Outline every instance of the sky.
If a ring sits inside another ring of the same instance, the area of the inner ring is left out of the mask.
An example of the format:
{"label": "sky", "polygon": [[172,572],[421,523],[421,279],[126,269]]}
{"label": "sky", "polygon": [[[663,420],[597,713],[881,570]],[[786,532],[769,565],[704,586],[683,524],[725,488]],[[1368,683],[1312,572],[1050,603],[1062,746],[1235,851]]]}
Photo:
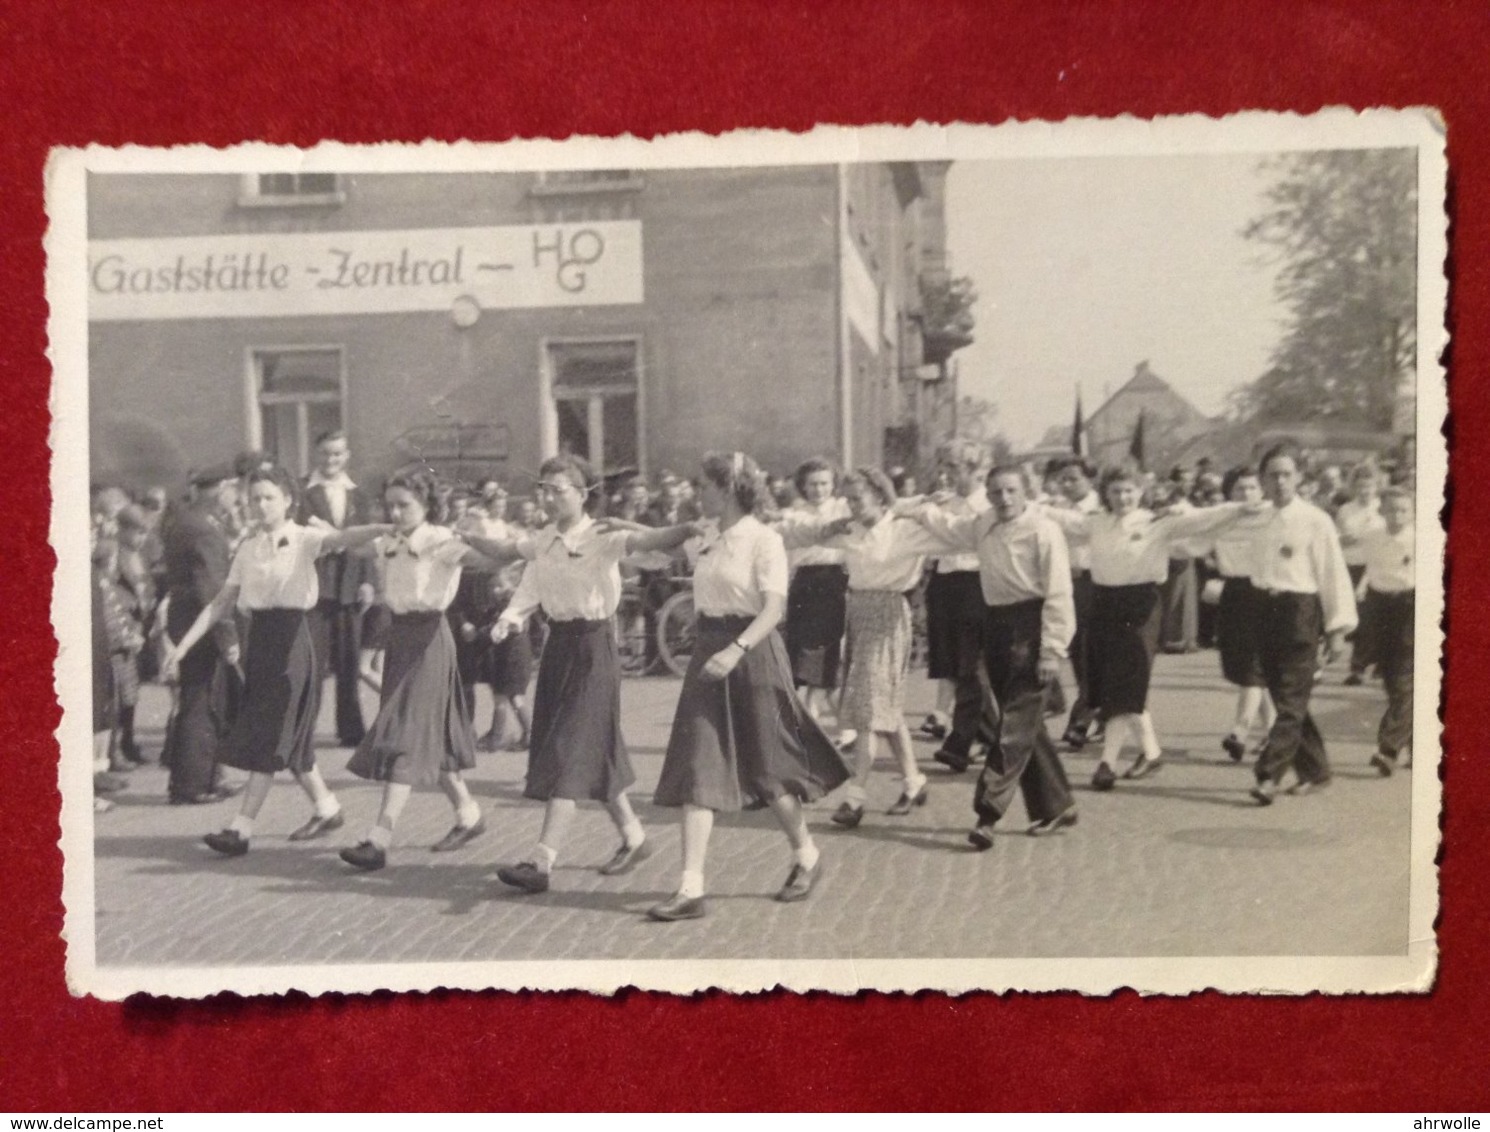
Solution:
{"label": "sky", "polygon": [[1257,154],[967,161],[953,164],[948,181],[948,242],[952,274],[972,276],[978,295],[974,344],[958,353],[961,393],[990,399],[998,408],[997,425],[1017,448],[1035,445],[1051,425],[1070,426],[1078,385],[1087,415],[1130,377],[1141,360],[1207,415],[1222,412],[1229,392],[1261,375],[1281,332],[1281,312],[1273,297],[1274,267],[1261,247],[1242,239],[1241,229],[1260,209],[1267,176],[1259,172]]}

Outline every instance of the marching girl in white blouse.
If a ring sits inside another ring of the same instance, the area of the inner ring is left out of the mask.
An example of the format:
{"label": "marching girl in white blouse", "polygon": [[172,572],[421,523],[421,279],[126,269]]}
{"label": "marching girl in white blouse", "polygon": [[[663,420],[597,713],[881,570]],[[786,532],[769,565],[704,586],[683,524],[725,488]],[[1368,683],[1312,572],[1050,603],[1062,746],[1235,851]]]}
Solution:
{"label": "marching girl in white blouse", "polygon": [[[1100,494],[1107,511],[1087,514],[1059,508],[1046,508],[1044,513],[1061,527],[1069,540],[1088,545],[1094,586],[1091,617],[1089,672],[1093,703],[1106,723],[1103,751],[1091,784],[1098,790],[1110,790],[1117,780],[1114,767],[1127,735],[1131,733],[1142,752],[1123,777],[1137,780],[1154,771],[1162,762],[1162,752],[1146,702],[1160,627],[1160,586],[1168,576],[1170,546],[1177,541],[1216,531],[1242,517],[1244,505],[1232,504],[1160,517],[1142,507],[1143,486],[1135,470],[1110,469],[1101,478]],[[1253,509],[1261,512],[1266,506],[1259,503]]]}
{"label": "marching girl in white blouse", "polygon": [[682,807],[683,876],[676,896],[648,911],[651,918],[670,922],[704,915],[704,867],[715,810],[737,811],[752,803],[770,805],[793,850],[793,865],[776,898],[784,903],[806,899],[821,874],[820,856],[805,822],[801,803],[818,800],[850,777],[840,754],[794,692],[792,671],[778,627],[787,597],[787,557],[781,536],[752,515],[765,484],[754,460],[739,452],[704,456],[699,499],[706,518],[716,520],[719,529],[706,535],[695,566],[693,596],[698,615],[694,652],[682,687],[654,803]]}
{"label": "marching girl in white blouse", "polygon": [[237,856],[247,853],[255,824],[276,772],[289,768],[314,805],[313,818],[290,835],[291,840],[308,840],[343,826],[341,809],[317,769],[313,741],[319,703],[314,656],[305,614],[318,601],[317,557],[324,553],[361,546],[392,529],[384,524],[342,529],[300,526],[289,519],[296,489],[284,469],[273,467],[251,471],[247,477],[249,512],[256,525],[236,550],[225,584],[175,646],[167,650],[164,665],[167,680],[173,677],[182,657],[235,605],[250,614],[245,661],[245,685],[240,712],[218,752],[218,762],[251,772],[239,814],[225,830],[205,836],[206,843],[220,855]]}
{"label": "marching girl in white blouse", "polygon": [[904,778],[901,796],[887,812],[901,817],[926,801],[927,780],[918,767],[904,715],[911,637],[909,593],[918,584],[925,555],[945,552],[947,544],[911,519],[894,516],[891,510],[897,499],[891,480],[878,468],[862,467],[846,477],[841,488],[853,517],[823,524],[785,520],[780,528],[787,548],[818,544],[844,550],[849,579],[847,607],[847,667],[839,712],[841,724],[859,732],[855,745],[855,776],[848,786],[847,797],[831,820],[851,829],[862,821],[868,780],[876,757],[879,736],[886,737]]}
{"label": "marching girl in white blouse", "polygon": [[608,876],[627,874],[651,851],[626,793],[635,778],[620,727],[620,669],[613,621],[621,595],[620,559],[639,552],[675,548],[698,532],[693,522],[654,530],[610,530],[596,523],[584,510],[598,484],[584,460],[566,455],[549,459],[541,466],[537,491],[553,524],[515,542],[462,534],[469,544],[498,562],[519,554],[528,561],[516,592],[491,632],[496,642],[523,628],[532,612],[541,607],[549,619],[549,634],[537,675],[525,796],[546,803],[542,833],[527,858],[497,871],[502,883],[529,893],[544,892],[581,798],[605,803],[623,843],[599,872]]}
{"label": "marching girl in white blouse", "polygon": [[[847,579],[841,550],[811,545],[790,551],[788,557],[791,576],[787,598],[785,641],[796,684],[809,711],[822,722],[839,688],[843,638],[845,629]],[[795,472],[794,481],[799,498],[784,516],[789,522],[824,523],[848,517],[847,504],[837,495],[838,471],[826,459],[815,457],[804,462]],[[853,740],[851,734],[840,739]]]}
{"label": "marching girl in white blouse", "polygon": [[393,476],[384,489],[384,502],[395,531],[375,541],[383,604],[391,611],[381,678],[379,714],[347,765],[352,774],[385,784],[379,815],[363,842],[340,851],[343,861],[369,872],[384,867],[396,824],[415,786],[440,785],[455,811],[455,826],[431,848],[438,853],[458,849],[485,831],[485,821],[461,774],[475,766],[475,744],[472,723],[458,668],[454,640],[445,612],[457,593],[463,564],[484,564],[486,560],[445,527],[427,521],[438,512],[435,477],[423,472]]}
{"label": "marching girl in white blouse", "polygon": [[[1271,727],[1274,711],[1261,666],[1257,637],[1260,608],[1257,591],[1252,580],[1257,570],[1258,531],[1271,520],[1268,511],[1246,517],[1214,535],[1213,552],[1223,584],[1216,619],[1216,633],[1223,677],[1239,688],[1234,724],[1220,744],[1233,761],[1242,761],[1253,724],[1260,719],[1264,732]],[[1255,505],[1264,498],[1256,467],[1240,466],[1229,470],[1223,480],[1223,492],[1231,502]]]}

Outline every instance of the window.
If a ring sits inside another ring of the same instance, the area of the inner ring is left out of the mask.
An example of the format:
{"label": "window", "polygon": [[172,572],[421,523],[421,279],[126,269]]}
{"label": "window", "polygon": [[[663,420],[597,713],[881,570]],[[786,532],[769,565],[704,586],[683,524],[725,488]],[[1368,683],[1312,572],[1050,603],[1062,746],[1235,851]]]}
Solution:
{"label": "window", "polygon": [[582,456],[603,476],[641,468],[639,399],[640,381],[640,342],[634,339],[549,342],[546,347],[546,365],[557,424],[556,451]]}
{"label": "window", "polygon": [[637,170],[614,169],[610,170],[564,170],[539,172],[529,190],[533,221],[540,223],[568,223],[634,219],[636,215],[636,195],[645,185]]}
{"label": "window", "polygon": [[258,435],[251,438],[251,445],[269,452],[292,473],[303,476],[311,470],[315,438],[323,432],[343,428],[343,359],[341,347],[294,348],[253,350],[251,357],[254,396],[256,400]]}
{"label": "window", "polygon": [[346,196],[342,178],[339,174],[319,173],[244,174],[239,200],[240,207],[293,207],[319,205],[338,205],[345,202]]}

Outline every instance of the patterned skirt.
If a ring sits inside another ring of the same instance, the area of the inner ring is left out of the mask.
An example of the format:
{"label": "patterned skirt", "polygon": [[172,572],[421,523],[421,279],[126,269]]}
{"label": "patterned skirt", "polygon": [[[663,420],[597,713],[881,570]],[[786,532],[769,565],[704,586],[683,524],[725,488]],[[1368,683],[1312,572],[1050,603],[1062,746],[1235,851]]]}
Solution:
{"label": "patterned skirt", "polygon": [[287,768],[298,773],[315,769],[314,731],[319,708],[319,687],[314,653],[305,610],[276,608],[251,612],[244,655],[245,683],[238,713],[218,752],[218,762],[243,770],[271,774]]}
{"label": "patterned skirt", "polygon": [[839,716],[842,726],[862,731],[892,732],[904,726],[905,692],[912,640],[910,607],[905,595],[897,591],[850,590],[847,597],[847,631],[846,672]]}
{"label": "patterned skirt", "polygon": [[1107,718],[1123,714],[1136,714],[1145,711],[1154,657],[1158,647],[1161,612],[1160,587],[1152,582],[1135,585],[1094,587],[1088,660],[1089,669],[1089,694],[1092,704]]}
{"label": "patterned skirt", "polygon": [[437,782],[441,774],[469,769],[475,766],[475,743],[457,668],[455,643],[443,611],[394,614],[388,628],[379,714],[348,763],[347,770],[365,779],[426,787]]}
{"label": "patterned skirt", "polygon": [[803,801],[816,801],[848,779],[850,773],[833,743],[808,713],[795,693],[785,645],[776,631],[743,656],[731,673],[721,681],[705,677],[703,666],[751,623],[752,617],[698,617],[694,652],[683,684],[660,778],[652,801],[661,806],[695,805],[729,812],[789,794]]}
{"label": "patterned skirt", "polygon": [[839,681],[842,644],[845,628],[845,606],[847,587],[847,573],[841,565],[820,564],[800,566],[792,578],[788,595],[785,630],[785,644],[795,682],[805,687],[836,689]]}
{"label": "patterned skirt", "polygon": [[634,783],[635,777],[621,730],[619,659],[613,622],[609,619],[590,621],[551,621],[534,694],[528,773],[523,796],[538,800],[556,798],[610,802]]}

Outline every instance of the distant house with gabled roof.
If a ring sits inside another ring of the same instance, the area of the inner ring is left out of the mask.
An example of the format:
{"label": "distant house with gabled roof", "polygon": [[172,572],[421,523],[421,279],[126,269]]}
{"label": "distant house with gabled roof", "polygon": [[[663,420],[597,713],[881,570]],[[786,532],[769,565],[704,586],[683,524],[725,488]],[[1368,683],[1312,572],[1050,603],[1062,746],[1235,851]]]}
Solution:
{"label": "distant house with gabled roof", "polygon": [[[1206,416],[1151,369],[1146,359],[1137,364],[1133,376],[1085,419],[1087,457],[1100,466],[1118,465],[1127,460],[1140,413],[1144,422],[1144,463],[1149,470],[1163,471],[1196,439],[1214,430],[1220,422]],[[1041,441],[1039,451],[1057,448],[1070,451],[1071,425],[1054,426]]]}

